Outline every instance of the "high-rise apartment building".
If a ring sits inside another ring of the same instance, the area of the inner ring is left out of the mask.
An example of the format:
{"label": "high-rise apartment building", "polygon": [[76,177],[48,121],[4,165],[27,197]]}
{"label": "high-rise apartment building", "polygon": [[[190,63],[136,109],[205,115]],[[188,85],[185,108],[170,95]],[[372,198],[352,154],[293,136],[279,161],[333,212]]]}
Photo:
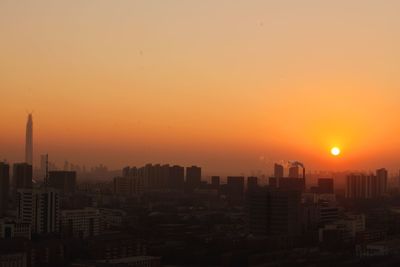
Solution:
{"label": "high-rise apartment building", "polygon": [[201,168],[196,166],[186,167],[186,186],[189,191],[193,191],[195,189],[200,187],[201,183]]}
{"label": "high-rise apartment building", "polygon": [[4,162],[0,162],[0,217],[4,216],[6,209],[7,211],[8,206],[8,202],[10,186],[9,168],[8,164]]}
{"label": "high-rise apartment building", "polygon": [[377,170],[377,175],[370,174],[356,173],[351,174],[347,176],[346,185],[346,197],[354,199],[368,199],[380,197],[386,193],[387,189],[387,171],[384,169]]}
{"label": "high-rise apartment building", "polygon": [[67,237],[84,238],[91,237],[99,235],[100,229],[100,213],[98,209],[90,208],[83,208],[85,209],[63,210],[62,209],[61,214],[60,225],[61,229],[60,230],[63,235]]}
{"label": "high-rise apartment building", "polygon": [[20,222],[25,223],[30,223],[32,227],[32,232],[42,234],[59,232],[60,208],[59,209],[60,201],[59,194],[57,190],[50,188],[41,188],[39,189],[21,189],[17,190],[17,217]]}

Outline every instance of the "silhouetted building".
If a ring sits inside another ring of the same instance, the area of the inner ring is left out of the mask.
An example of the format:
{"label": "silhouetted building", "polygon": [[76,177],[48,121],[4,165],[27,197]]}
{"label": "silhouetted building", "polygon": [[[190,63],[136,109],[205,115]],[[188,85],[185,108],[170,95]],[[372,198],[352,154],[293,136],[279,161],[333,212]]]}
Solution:
{"label": "silhouetted building", "polygon": [[8,205],[9,192],[10,188],[9,166],[8,164],[4,162],[0,162],[0,217],[4,216],[6,209],[7,211]]}
{"label": "silhouetted building", "polygon": [[181,191],[183,190],[184,182],[184,167],[183,167],[175,165],[171,167],[170,168],[169,178],[168,185],[169,189],[177,191]]}
{"label": "silhouetted building", "polygon": [[247,180],[247,191],[250,192],[257,190],[258,186],[258,178],[256,177],[248,177]]}
{"label": "silhouetted building", "polygon": [[278,164],[275,163],[274,166],[274,177],[276,178],[280,178],[284,177],[284,167],[282,165]]}
{"label": "silhouetted building", "polygon": [[384,168],[377,171],[377,176],[371,174],[367,175],[362,173],[354,173],[347,176],[346,185],[346,197],[354,199],[369,199],[373,198],[382,197],[386,193],[387,187],[387,172]]}
{"label": "silhouetted building", "polygon": [[388,172],[385,168],[384,168],[383,168],[376,170],[376,175],[377,179],[376,184],[376,194],[377,196],[381,196],[387,193]]}
{"label": "silhouetted building", "polygon": [[269,180],[269,186],[272,188],[277,188],[285,190],[293,190],[304,191],[304,179],[300,178],[286,177],[280,178],[270,177]]}
{"label": "silhouetted building", "polygon": [[249,221],[249,230],[253,235],[258,236],[281,235],[294,236],[300,234],[302,225],[301,224],[302,215],[301,208],[301,191],[275,190],[264,189],[255,191],[249,194],[247,202]]}
{"label": "silhouetted building", "polygon": [[334,180],[330,178],[322,178],[318,179],[318,190],[317,188],[318,193],[323,194],[333,194],[334,192]]}
{"label": "silhouetted building", "polygon": [[41,155],[40,158],[40,174],[41,178],[45,178],[46,174],[47,168],[48,155]]}
{"label": "silhouetted building", "polygon": [[32,166],[27,163],[17,163],[13,165],[13,181],[15,190],[19,189],[28,188],[32,188],[32,174],[33,176],[32,170]]}
{"label": "silhouetted building", "polygon": [[40,189],[21,189],[17,190],[17,217],[20,222],[26,223],[30,223],[32,227],[32,232],[42,234],[59,232],[59,222],[60,218],[59,209],[60,199],[57,190],[49,188],[42,188]]}
{"label": "silhouetted building", "polygon": [[239,203],[243,200],[244,188],[244,177],[242,176],[231,176],[227,177],[227,194],[230,200],[235,203]]}
{"label": "silhouetted building", "polygon": [[289,173],[288,177],[291,178],[299,178],[299,167],[297,166],[291,166],[289,169]]}
{"label": "silhouetted building", "polygon": [[212,176],[211,179],[211,185],[214,189],[218,189],[220,185],[220,177],[218,176]]}
{"label": "silhouetted building", "polygon": [[127,195],[132,194],[132,186],[133,178],[129,177],[115,177],[113,180],[113,190],[114,194],[121,195]]}
{"label": "silhouetted building", "polygon": [[186,167],[186,188],[190,191],[192,191],[199,188],[201,184],[201,168],[196,166]]}
{"label": "silhouetted building", "polygon": [[60,192],[61,193],[66,194],[70,194],[75,192],[76,186],[76,172],[74,171],[50,171],[49,173],[48,184],[49,186],[59,190]]}
{"label": "silhouetted building", "polygon": [[28,117],[26,128],[26,134],[25,153],[25,162],[32,166],[33,162],[33,127],[32,114],[29,114]]}

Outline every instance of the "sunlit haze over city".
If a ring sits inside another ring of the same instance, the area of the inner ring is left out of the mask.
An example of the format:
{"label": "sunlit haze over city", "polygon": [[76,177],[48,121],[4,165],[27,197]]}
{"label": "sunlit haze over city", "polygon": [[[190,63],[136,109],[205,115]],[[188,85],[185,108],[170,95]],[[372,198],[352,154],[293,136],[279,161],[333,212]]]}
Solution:
{"label": "sunlit haze over city", "polygon": [[[394,170],[400,161],[398,152],[400,128],[398,117],[400,95],[397,64],[400,58],[400,20],[398,13],[400,2],[393,1],[205,1],[0,1],[0,88],[3,101],[1,107],[0,156],[10,161],[23,161],[24,131],[27,114],[32,112],[34,120],[34,162],[39,163],[39,153],[49,153],[53,159],[61,164],[66,160],[87,165],[105,164],[114,169],[130,164],[143,164],[149,162],[199,163],[208,172],[238,172],[249,173],[253,170],[267,170],[273,162],[288,159],[300,159],[314,170],[373,169],[382,165]],[[332,157],[330,150],[335,146],[342,148],[340,157]]]}
{"label": "sunlit haze over city", "polygon": [[281,266],[318,267],[332,266],[355,267],[400,266],[400,0],[140,0],[46,0],[36,1],[0,0],[0,267],[273,267]]}

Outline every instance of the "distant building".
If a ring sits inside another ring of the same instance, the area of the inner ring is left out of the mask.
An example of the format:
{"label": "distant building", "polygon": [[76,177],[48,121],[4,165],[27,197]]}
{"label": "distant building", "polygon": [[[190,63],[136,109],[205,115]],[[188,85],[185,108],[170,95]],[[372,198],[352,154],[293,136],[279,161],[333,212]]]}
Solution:
{"label": "distant building", "polygon": [[257,190],[258,186],[258,179],[259,178],[255,177],[252,176],[247,178],[247,192],[251,192]]}
{"label": "distant building", "polygon": [[135,256],[133,257],[121,258],[108,260],[86,261],[82,262],[72,263],[71,267],[115,267],[119,266],[134,267],[160,267],[161,265],[161,260],[159,257],[145,256]]}
{"label": "distant building", "polygon": [[171,167],[170,168],[169,179],[168,184],[168,188],[175,191],[181,191],[183,190],[184,182],[184,167],[183,167],[175,165]]}
{"label": "distant building", "polygon": [[186,188],[190,191],[192,191],[199,188],[201,184],[201,168],[196,166],[186,167]]}
{"label": "distant building", "polygon": [[30,165],[26,163],[17,163],[13,165],[13,176],[14,188],[15,190],[27,188],[32,188],[32,174],[33,176],[32,169],[32,165]]}
{"label": "distant building", "polygon": [[280,178],[284,177],[284,167],[282,165],[278,164],[275,163],[274,166],[274,177],[276,178]]}
{"label": "distant building", "polygon": [[374,198],[381,197],[386,194],[387,188],[387,172],[384,168],[377,171],[377,175],[369,174],[368,175],[361,173],[354,173],[347,176],[346,185],[346,197],[353,199],[370,199]]}
{"label": "distant building", "polygon": [[10,187],[9,167],[8,163],[0,162],[0,217],[4,216],[5,213],[8,207],[8,202]]}
{"label": "distant building", "polygon": [[213,189],[218,189],[220,185],[220,177],[218,176],[212,176],[211,179],[211,185]]}
{"label": "distant building", "polygon": [[115,177],[113,180],[113,190],[114,194],[121,195],[127,195],[132,194],[132,179],[134,178],[126,177]]}
{"label": "distant building", "polygon": [[0,219],[0,238],[5,239],[24,238],[30,240],[31,238],[31,225],[30,223],[26,223],[18,222],[12,219],[6,218],[2,218],[4,219]]}
{"label": "distant building", "polygon": [[1,253],[0,256],[0,266],[5,267],[26,267],[28,266],[27,255],[25,252],[17,252],[15,253]]}
{"label": "distant building", "polygon": [[377,179],[376,184],[376,194],[377,196],[381,196],[387,193],[388,174],[388,172],[385,168],[381,168],[376,171],[376,175]]}
{"label": "distant building", "polygon": [[70,194],[75,192],[76,186],[76,172],[74,171],[50,171],[49,173],[48,184],[49,186],[54,188],[60,191],[60,193],[66,194]]}
{"label": "distant building", "polygon": [[250,193],[247,200],[249,228],[250,233],[256,236],[280,235],[291,236],[299,235],[301,230],[301,218],[302,214],[301,209],[301,191],[274,190],[263,189]]}
{"label": "distant building", "polygon": [[233,202],[235,203],[239,203],[243,200],[244,188],[244,177],[242,176],[228,176],[227,179],[227,188],[226,186],[228,198]]}
{"label": "distant building", "polygon": [[90,208],[83,208],[85,209],[65,210],[61,210],[60,228],[62,234],[67,237],[73,237],[82,239],[88,237],[97,236],[100,231],[100,213],[98,209]]}
{"label": "distant building", "polygon": [[299,178],[299,167],[297,166],[291,166],[289,169],[289,173],[288,177],[291,178]]}
{"label": "distant building", "polygon": [[17,218],[19,222],[26,223],[30,223],[32,226],[32,232],[42,234],[59,232],[60,208],[59,210],[60,201],[59,194],[57,190],[49,188],[42,188],[40,189],[19,189],[17,192]]}
{"label": "distant building", "polygon": [[334,180],[330,178],[322,178],[318,179],[318,193],[323,194],[333,194],[334,192]]}
{"label": "distant building", "polygon": [[103,230],[115,227],[121,227],[126,220],[127,217],[127,213],[125,211],[117,209],[112,209],[102,208],[98,211],[100,211],[100,217],[101,217],[100,221],[101,225],[100,224],[100,229]]}

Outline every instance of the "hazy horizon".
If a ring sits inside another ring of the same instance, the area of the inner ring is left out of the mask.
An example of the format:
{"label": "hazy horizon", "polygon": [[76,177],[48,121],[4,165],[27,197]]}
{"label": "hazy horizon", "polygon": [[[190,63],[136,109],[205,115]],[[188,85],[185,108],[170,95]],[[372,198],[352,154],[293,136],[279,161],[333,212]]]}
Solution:
{"label": "hazy horizon", "polygon": [[[0,1],[0,88],[3,101],[1,105],[0,157],[12,162],[24,162],[24,147],[27,113],[33,111],[34,162],[38,165],[41,154],[48,153],[60,166],[65,161],[93,166],[102,163],[112,169],[148,163],[167,163],[202,166],[207,173],[249,173],[253,170],[264,170],[279,160],[300,160],[311,170],[327,170],[338,171],[359,169],[372,170],[383,167],[393,171],[399,169],[400,126],[398,122],[400,87],[398,64],[400,57],[400,22],[398,1],[289,1],[113,1],[74,1],[56,2],[50,0],[37,2]],[[332,157],[330,148],[339,146],[343,153],[338,157]]]}

